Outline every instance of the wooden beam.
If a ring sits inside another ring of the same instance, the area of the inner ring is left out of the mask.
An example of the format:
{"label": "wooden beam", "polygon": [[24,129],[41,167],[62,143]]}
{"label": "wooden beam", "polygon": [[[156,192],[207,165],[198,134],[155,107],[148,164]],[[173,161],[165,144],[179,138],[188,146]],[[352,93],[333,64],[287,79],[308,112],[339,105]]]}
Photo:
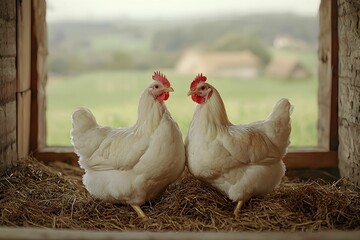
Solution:
{"label": "wooden beam", "polygon": [[31,112],[30,114],[31,98],[31,93],[30,88],[29,90],[17,93],[17,151],[18,149],[17,156],[19,158],[24,158],[28,156],[29,154],[30,130],[30,120]]}
{"label": "wooden beam", "polygon": [[339,53],[338,26],[338,9],[337,0],[331,0],[331,72],[331,87],[330,110],[330,124],[329,149],[332,151],[337,151],[339,143],[338,128],[338,117],[339,113],[338,106],[339,72],[338,73],[339,63],[338,65],[339,59],[338,57]]}
{"label": "wooden beam", "polygon": [[338,151],[339,155],[339,168],[341,176],[345,178],[360,187],[360,46],[360,1],[338,0],[339,18],[338,17],[339,34],[339,55],[341,59],[339,66],[339,126],[339,147]]}
{"label": "wooden beam", "polygon": [[[337,167],[338,162],[337,151],[326,151],[322,149],[316,148],[311,148],[309,149],[291,149],[285,157],[284,162],[288,169],[301,168],[316,168]],[[41,151],[34,154],[34,157],[40,161],[47,163],[54,161],[62,161],[73,165],[78,166],[78,158],[71,147],[47,147]]]}
{"label": "wooden beam", "polygon": [[[7,69],[7,73],[4,73],[4,80],[0,80],[0,86],[1,84],[0,91],[0,105],[16,100],[16,70],[15,56],[11,57],[2,57],[0,54],[0,69],[2,70]],[[14,81],[10,81],[10,77],[14,79]],[[9,78],[9,79],[5,79],[5,78]]]}
{"label": "wooden beam", "polygon": [[318,59],[319,60],[318,71],[319,84],[318,91],[319,119],[318,120],[318,146],[333,151],[337,151],[338,145],[338,47],[337,10],[337,0],[322,0],[320,5],[319,14],[319,26],[320,24]]}
{"label": "wooden beam", "polygon": [[30,65],[31,57],[31,1],[25,1],[17,0],[17,92],[24,92],[30,89],[30,69],[31,63]]}
{"label": "wooden beam", "polygon": [[30,129],[30,152],[35,152],[38,150],[39,140],[38,142],[39,128],[39,113],[38,108],[39,110],[38,91],[38,81],[39,79],[37,67],[38,56],[37,51],[38,53],[38,42],[36,34],[34,25],[36,24],[35,19],[35,10],[33,4],[31,4],[31,67],[30,71],[31,81],[31,106]]}
{"label": "wooden beam", "polygon": [[338,164],[338,155],[336,151],[299,151],[297,152],[290,152],[285,156],[284,161],[285,164],[288,169],[303,168],[323,168],[332,167],[337,168]]}
{"label": "wooden beam", "polygon": [[138,240],[143,239],[164,240],[171,239],[178,240],[182,239],[193,240],[207,239],[212,240],[218,239],[229,240],[243,240],[248,239],[253,240],[257,239],[278,240],[304,240],[323,239],[341,240],[345,239],[350,240],[356,240],[360,239],[360,231],[334,231],[312,232],[231,232],[160,232],[138,232],[102,231],[86,230],[52,229],[30,228],[20,228],[0,227],[0,239],[27,240],[33,240],[50,239],[54,240],[63,239],[71,240],[75,239],[94,240],[104,240],[125,239]]}
{"label": "wooden beam", "polygon": [[10,166],[16,163],[17,158],[16,137],[17,139],[16,132],[16,4],[15,0],[9,0],[7,1],[0,1],[0,174]]}
{"label": "wooden beam", "polygon": [[38,160],[46,164],[50,162],[57,161],[61,161],[76,166],[78,166],[78,156],[74,153],[72,148],[68,147],[48,147],[34,153],[34,157]]}
{"label": "wooden beam", "polygon": [[16,0],[17,8],[17,140],[18,158],[23,158],[29,155],[30,135],[30,116],[31,108],[30,110],[31,96],[30,82],[31,77],[30,73],[31,59],[31,1],[26,1]]}
{"label": "wooden beam", "polygon": [[31,135],[30,144],[30,151],[35,152],[46,146],[46,110],[45,89],[47,78],[47,66],[46,62],[47,52],[46,18],[46,0],[38,0],[36,1],[32,1],[31,14],[31,119],[30,124],[31,128],[30,137]]}

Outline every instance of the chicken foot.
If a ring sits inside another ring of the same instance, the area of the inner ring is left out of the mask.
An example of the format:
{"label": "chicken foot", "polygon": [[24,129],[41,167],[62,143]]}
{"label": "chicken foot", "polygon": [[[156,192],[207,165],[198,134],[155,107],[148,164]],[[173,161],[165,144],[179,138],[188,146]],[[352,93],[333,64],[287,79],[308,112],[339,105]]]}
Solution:
{"label": "chicken foot", "polygon": [[239,216],[239,212],[242,207],[244,203],[244,201],[240,201],[242,200],[238,201],[236,208],[234,209],[234,213],[235,217],[238,217]]}
{"label": "chicken foot", "polygon": [[139,217],[144,218],[142,219],[147,219],[147,217],[140,207],[141,206],[135,205],[131,205],[131,207],[135,210]]}

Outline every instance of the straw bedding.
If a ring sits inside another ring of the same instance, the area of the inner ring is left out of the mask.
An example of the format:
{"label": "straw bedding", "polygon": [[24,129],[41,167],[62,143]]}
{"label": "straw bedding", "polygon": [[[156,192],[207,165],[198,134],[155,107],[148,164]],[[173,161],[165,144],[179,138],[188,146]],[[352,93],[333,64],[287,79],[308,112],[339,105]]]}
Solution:
{"label": "straw bedding", "polygon": [[124,205],[116,205],[100,201],[91,197],[84,188],[81,182],[82,169],[59,162],[52,163],[51,166],[46,166],[33,158],[20,161],[17,166],[10,169],[0,177],[0,226],[32,226],[54,228],[135,231],[284,231],[352,230],[360,230],[360,190],[342,179],[332,183],[328,183],[319,180],[303,181],[285,178],[276,190],[265,196],[252,198],[244,205],[239,217],[235,218],[232,213],[236,204],[232,202],[205,184],[197,180],[186,173],[175,183],[169,186],[165,192],[156,199],[145,204],[142,208],[149,218],[148,220],[140,219],[130,206]]}

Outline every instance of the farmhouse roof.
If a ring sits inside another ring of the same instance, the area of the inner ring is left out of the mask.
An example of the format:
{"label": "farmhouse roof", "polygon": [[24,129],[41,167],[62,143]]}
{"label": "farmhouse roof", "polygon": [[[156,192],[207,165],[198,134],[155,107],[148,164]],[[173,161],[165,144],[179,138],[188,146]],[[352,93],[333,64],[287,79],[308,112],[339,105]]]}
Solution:
{"label": "farmhouse roof", "polygon": [[177,64],[176,69],[180,72],[190,72],[196,69],[199,69],[203,71],[210,71],[215,72],[220,69],[232,67],[249,67],[258,68],[260,64],[260,59],[254,54],[250,51],[246,50],[247,51],[229,52],[205,52],[187,51],[182,57]]}
{"label": "farmhouse roof", "polygon": [[[267,76],[272,78],[287,79],[298,78],[304,78],[309,77],[310,73],[303,65],[299,60],[293,57],[287,56],[275,56],[268,65],[265,70],[266,77]],[[301,76],[302,77],[297,77],[300,76],[300,75],[294,76],[295,71],[296,72],[301,72]]]}

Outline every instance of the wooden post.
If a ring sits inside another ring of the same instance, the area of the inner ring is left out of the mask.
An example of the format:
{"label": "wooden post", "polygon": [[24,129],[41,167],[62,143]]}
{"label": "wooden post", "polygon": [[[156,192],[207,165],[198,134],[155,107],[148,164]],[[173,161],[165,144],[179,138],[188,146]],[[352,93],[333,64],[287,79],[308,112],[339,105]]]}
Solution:
{"label": "wooden post", "polygon": [[30,151],[36,152],[46,146],[46,112],[45,89],[47,78],[47,65],[46,61],[47,53],[47,43],[46,20],[46,0],[37,0],[32,2],[31,26],[32,30],[31,35],[31,110],[30,147]]}
{"label": "wooden post", "polygon": [[337,26],[337,0],[322,0],[320,5],[319,14],[320,33],[319,34],[319,51],[318,56],[319,60],[318,75],[319,82],[318,95],[319,114],[318,125],[318,146],[327,150],[337,151],[338,145],[338,129],[337,112],[333,109],[337,109],[338,85],[338,49]]}
{"label": "wooden post", "polygon": [[17,0],[16,5],[17,3],[17,117],[17,128],[18,126],[17,135],[17,140],[18,158],[23,158],[29,155],[30,126],[30,111],[31,91],[30,86],[31,46],[31,1],[25,1]]}
{"label": "wooden post", "polygon": [[339,167],[341,175],[360,187],[360,2],[356,0],[339,0],[339,58],[340,62],[339,67],[339,149],[338,155],[339,161]]}
{"label": "wooden post", "polygon": [[16,138],[16,4],[15,0],[4,0],[0,2],[0,70],[0,146],[0,174],[10,165],[16,162],[17,157]]}

